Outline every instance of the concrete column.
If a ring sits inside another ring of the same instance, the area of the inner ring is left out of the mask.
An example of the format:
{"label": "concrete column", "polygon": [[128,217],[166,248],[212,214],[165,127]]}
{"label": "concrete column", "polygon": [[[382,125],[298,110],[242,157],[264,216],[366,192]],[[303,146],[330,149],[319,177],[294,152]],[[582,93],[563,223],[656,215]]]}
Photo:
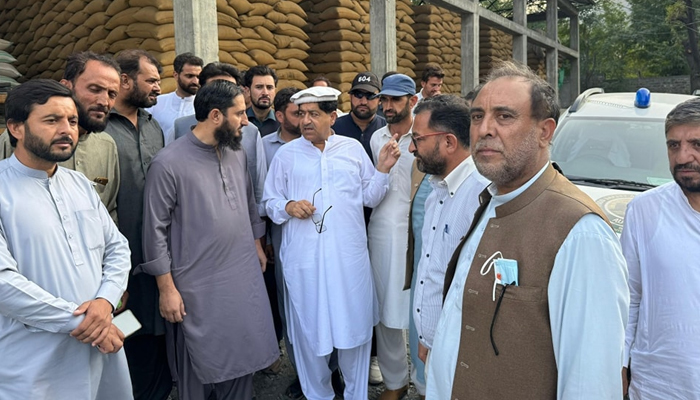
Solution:
{"label": "concrete column", "polygon": [[[580,84],[580,58],[575,58],[571,59],[571,73],[570,71],[571,98],[568,102],[572,103],[581,91]],[[580,51],[579,42],[580,38],[579,33],[579,18],[577,14],[576,16],[570,16],[570,34],[571,40],[569,46],[576,51]]]}
{"label": "concrete column", "polygon": [[191,52],[204,60],[205,64],[219,60],[218,55],[219,48],[218,43],[218,30],[216,0],[173,0],[176,49],[177,55],[186,52]]}
{"label": "concrete column", "polygon": [[461,79],[462,88],[461,89],[462,95],[466,95],[470,91],[479,84],[479,36],[480,32],[479,23],[479,16],[473,13],[463,13],[461,16]]}
{"label": "concrete column", "polygon": [[[557,24],[558,10],[558,0],[547,0],[546,17],[546,23],[547,37],[556,42],[558,39],[558,28]],[[558,51],[555,47],[554,49],[547,49],[546,54],[546,68],[547,80],[558,94]]]}
{"label": "concrete column", "polygon": [[[527,64],[527,35],[513,35],[513,59],[524,64]],[[513,0],[513,22],[526,28],[527,28],[526,0]]]}
{"label": "concrete column", "polygon": [[379,77],[386,73],[397,69],[396,40],[396,0],[370,0],[370,18],[371,70]]}

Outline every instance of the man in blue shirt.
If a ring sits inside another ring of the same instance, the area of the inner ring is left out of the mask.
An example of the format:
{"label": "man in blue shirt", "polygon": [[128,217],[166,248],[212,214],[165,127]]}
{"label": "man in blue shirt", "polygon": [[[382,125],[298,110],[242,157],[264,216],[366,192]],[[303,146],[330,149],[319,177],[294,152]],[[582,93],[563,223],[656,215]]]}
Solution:
{"label": "man in blue shirt", "polygon": [[243,83],[244,89],[249,97],[251,103],[250,107],[246,111],[249,122],[253,123],[259,130],[262,137],[277,131],[280,123],[276,121],[274,110],[272,110],[273,102],[276,92],[277,76],[273,70],[266,66],[259,65],[251,68],[245,72]]}

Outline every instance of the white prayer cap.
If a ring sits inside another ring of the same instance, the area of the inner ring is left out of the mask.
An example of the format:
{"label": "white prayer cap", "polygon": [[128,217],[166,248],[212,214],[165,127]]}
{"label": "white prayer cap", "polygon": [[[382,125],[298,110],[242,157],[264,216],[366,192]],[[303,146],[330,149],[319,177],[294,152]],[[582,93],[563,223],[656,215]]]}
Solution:
{"label": "white prayer cap", "polygon": [[337,101],[338,97],[341,93],[341,92],[331,87],[319,87],[317,86],[302,90],[294,94],[291,99],[296,105],[308,103],[315,103],[329,101]]}

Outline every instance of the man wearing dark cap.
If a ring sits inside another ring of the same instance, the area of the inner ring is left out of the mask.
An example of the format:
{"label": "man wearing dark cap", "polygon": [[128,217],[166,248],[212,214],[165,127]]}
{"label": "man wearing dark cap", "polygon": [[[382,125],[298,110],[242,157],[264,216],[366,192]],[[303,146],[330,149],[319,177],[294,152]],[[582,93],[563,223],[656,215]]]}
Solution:
{"label": "man wearing dark cap", "polygon": [[383,117],[376,115],[378,110],[379,102],[378,98],[373,97],[381,90],[381,83],[375,74],[371,72],[364,72],[358,74],[353,80],[351,89],[349,93],[351,101],[351,113],[338,118],[333,126],[334,131],[338,134],[354,138],[361,142],[371,160],[372,154],[370,146],[370,140],[373,133],[386,125],[386,121]]}

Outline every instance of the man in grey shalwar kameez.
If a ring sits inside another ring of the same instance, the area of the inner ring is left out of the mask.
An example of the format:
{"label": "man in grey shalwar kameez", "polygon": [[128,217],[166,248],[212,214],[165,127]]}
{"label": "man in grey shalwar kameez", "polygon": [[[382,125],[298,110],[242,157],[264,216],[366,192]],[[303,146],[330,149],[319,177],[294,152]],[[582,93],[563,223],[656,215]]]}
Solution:
{"label": "man in grey shalwar kameez", "polygon": [[245,154],[240,148],[240,128],[247,123],[243,93],[235,84],[225,81],[214,81],[201,88],[194,102],[198,124],[189,134],[165,148],[154,158],[147,176],[144,200],[144,263],[137,270],[156,276],[160,293],[160,310],[163,317],[174,324],[175,332],[175,353],[179,395],[184,400],[206,400],[213,390],[217,399],[252,399],[252,373],[270,365],[279,355],[271,313],[262,275],[266,260],[259,238],[265,234],[265,226],[257,212],[251,181],[247,171]]}

